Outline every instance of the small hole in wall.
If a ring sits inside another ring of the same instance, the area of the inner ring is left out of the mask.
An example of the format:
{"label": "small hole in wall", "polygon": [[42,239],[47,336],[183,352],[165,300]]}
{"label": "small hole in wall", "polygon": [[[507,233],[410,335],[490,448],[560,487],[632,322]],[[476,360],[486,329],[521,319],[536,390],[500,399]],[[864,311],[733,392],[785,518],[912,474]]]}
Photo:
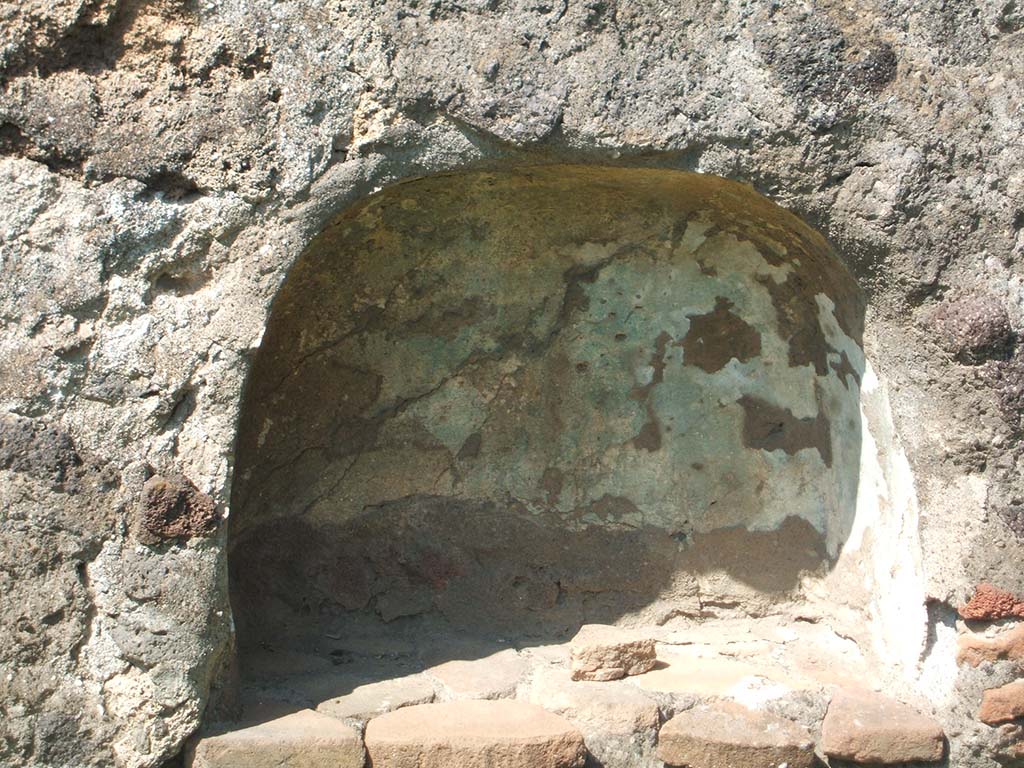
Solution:
{"label": "small hole in wall", "polygon": [[177,171],[161,171],[145,179],[144,183],[150,192],[161,194],[165,201],[172,202],[189,203],[199,198],[200,190],[197,184],[186,175]]}
{"label": "small hole in wall", "polygon": [[161,272],[153,282],[152,293],[156,295],[165,294],[171,294],[177,296],[185,296],[193,294],[203,288],[211,280],[212,272],[208,270],[188,270],[174,273]]}

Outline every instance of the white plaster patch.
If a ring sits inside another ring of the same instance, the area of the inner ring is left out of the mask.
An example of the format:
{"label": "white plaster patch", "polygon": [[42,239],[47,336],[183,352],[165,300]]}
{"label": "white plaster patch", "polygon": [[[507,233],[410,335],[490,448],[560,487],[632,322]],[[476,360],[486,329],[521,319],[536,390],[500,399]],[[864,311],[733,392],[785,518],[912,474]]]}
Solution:
{"label": "white plaster patch", "polygon": [[956,681],[959,675],[959,668],[957,664],[958,640],[958,632],[956,626],[938,622],[934,622],[934,634],[928,652],[922,660],[916,686],[918,693],[935,706],[948,706],[955,698]]}
{"label": "white plaster patch", "polygon": [[867,610],[871,617],[870,634],[876,653],[902,669],[908,679],[914,675],[923,650],[927,631],[927,617],[918,525],[917,497],[910,465],[895,433],[885,387],[878,379],[870,365],[866,362],[861,385],[862,425],[861,461],[856,515],[835,571],[861,581],[871,600]]}

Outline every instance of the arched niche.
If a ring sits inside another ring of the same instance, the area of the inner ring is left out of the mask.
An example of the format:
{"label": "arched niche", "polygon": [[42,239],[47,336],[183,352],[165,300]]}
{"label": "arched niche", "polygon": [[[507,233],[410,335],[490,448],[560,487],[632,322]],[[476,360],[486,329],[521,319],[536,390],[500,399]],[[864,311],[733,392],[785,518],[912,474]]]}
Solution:
{"label": "arched niche", "polygon": [[420,632],[422,628],[526,638],[563,637],[584,622],[653,622],[716,610],[756,613],[799,599],[804,581],[828,574],[854,524],[860,474],[863,299],[854,279],[822,238],[793,215],[743,185],[715,177],[665,170],[557,165],[434,176],[394,185],[341,213],[307,248],[279,292],[250,378],[240,429],[229,538],[231,591],[240,647],[323,648],[323,640],[355,632]]}

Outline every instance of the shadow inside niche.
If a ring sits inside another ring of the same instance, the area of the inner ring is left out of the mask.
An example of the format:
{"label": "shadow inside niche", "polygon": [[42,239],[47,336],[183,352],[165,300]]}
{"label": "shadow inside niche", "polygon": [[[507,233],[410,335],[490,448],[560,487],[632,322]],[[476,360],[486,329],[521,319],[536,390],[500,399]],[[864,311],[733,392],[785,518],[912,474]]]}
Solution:
{"label": "shadow inside niche", "polygon": [[675,615],[701,616],[703,608],[697,576],[722,570],[755,590],[784,600],[803,575],[819,570],[826,560],[819,534],[805,521],[791,516],[777,529],[760,532],[738,527],[694,535],[691,542],[657,527],[586,526],[570,530],[558,519],[536,519],[496,502],[475,503],[443,497],[413,497],[387,503],[343,524],[314,527],[302,520],[286,519],[257,529],[234,554],[235,567],[248,575],[233,593],[242,635],[251,633],[260,647],[315,643],[317,638],[345,636],[345,624],[362,615],[362,625],[401,626],[427,614],[455,632],[527,642],[564,642],[584,623],[613,623],[630,614],[659,624]]}
{"label": "shadow inside niche", "polygon": [[[718,602],[703,604],[691,577],[726,568],[758,590],[784,600],[799,577],[822,567],[816,532],[802,520],[790,518],[776,531],[758,533],[737,529],[700,535],[687,545],[660,529],[631,530],[592,526],[576,531],[498,511],[493,504],[475,506],[433,498],[402,500],[342,527],[317,529],[292,521],[268,527],[246,541],[238,564],[249,573],[245,587],[234,592],[236,611],[250,623],[239,626],[242,705],[235,715],[247,722],[260,722],[350,694],[360,686],[412,677],[452,661],[481,661],[475,674],[487,681],[503,652],[535,649],[564,664],[565,644],[586,623],[614,623],[628,614],[654,626],[681,614],[693,619],[715,616],[718,609],[736,607]],[[299,606],[290,597],[303,595]]]}

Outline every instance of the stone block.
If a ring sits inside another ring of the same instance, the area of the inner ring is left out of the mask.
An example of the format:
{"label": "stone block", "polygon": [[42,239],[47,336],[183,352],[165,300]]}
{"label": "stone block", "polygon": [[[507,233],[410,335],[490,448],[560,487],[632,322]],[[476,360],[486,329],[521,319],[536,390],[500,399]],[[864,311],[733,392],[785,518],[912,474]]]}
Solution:
{"label": "stone block", "polygon": [[663,726],[659,735],[658,756],[669,766],[685,766],[689,768],[758,768],[786,765],[790,768],[811,768],[815,763],[813,742],[808,732],[797,724],[765,712],[748,709],[733,702],[722,702],[712,705],[701,705],[676,715]]}
{"label": "stone block", "polygon": [[365,740],[371,764],[381,768],[581,768],[586,758],[582,734],[568,721],[537,706],[515,701],[498,700],[494,701],[462,701],[428,704],[403,708],[371,720],[367,725]]}
{"label": "stone block", "polygon": [[465,699],[496,699],[509,697],[514,695],[516,687],[527,671],[527,663],[515,650],[507,649],[480,659],[472,660],[452,660],[428,669],[428,674],[435,678],[443,687],[442,697],[456,700]]}
{"label": "stone block", "polygon": [[303,710],[274,719],[230,730],[217,728],[191,743],[186,752],[186,768],[364,768],[365,754],[359,733],[352,727],[331,717],[309,710]]}
{"label": "stone block", "polygon": [[612,626],[592,624],[583,626],[571,642],[572,680],[608,681],[645,673],[653,669],[656,663],[655,641],[649,637],[644,637],[633,632]]}
{"label": "stone block", "polygon": [[315,709],[319,712],[338,719],[354,719],[364,723],[374,717],[404,707],[433,702],[435,697],[435,689],[431,680],[425,675],[420,674],[358,685],[346,694],[330,698],[320,703]]}
{"label": "stone block", "polygon": [[885,696],[870,691],[858,689],[840,689],[832,698],[822,726],[822,749],[827,756],[862,764],[887,765],[911,762],[925,762],[938,761],[943,757],[945,746],[944,732],[940,724],[907,705]]}

